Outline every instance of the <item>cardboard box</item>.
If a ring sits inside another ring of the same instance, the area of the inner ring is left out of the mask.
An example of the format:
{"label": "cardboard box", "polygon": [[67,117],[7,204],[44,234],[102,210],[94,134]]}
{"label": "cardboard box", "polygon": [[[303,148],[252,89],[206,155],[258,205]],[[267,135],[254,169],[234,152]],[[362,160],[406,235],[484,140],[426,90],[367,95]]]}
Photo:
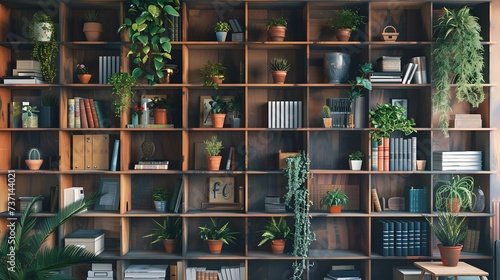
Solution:
{"label": "cardboard box", "polygon": [[450,127],[459,128],[481,128],[482,126],[481,114],[457,114],[453,116],[452,117],[450,121]]}
{"label": "cardboard box", "polygon": [[109,134],[90,134],[86,135],[73,135],[72,160],[72,169],[77,170],[109,170],[110,149]]}
{"label": "cardboard box", "polygon": [[[36,197],[19,197],[20,203],[20,211],[25,211],[27,207],[27,205]],[[42,210],[42,203],[43,197],[40,197],[35,203],[33,209],[34,213],[41,212]]]}
{"label": "cardboard box", "polygon": [[104,242],[105,230],[87,230],[81,229],[83,230],[78,230],[66,236],[65,241],[65,246],[73,245],[84,248],[86,250],[97,255],[104,251]]}

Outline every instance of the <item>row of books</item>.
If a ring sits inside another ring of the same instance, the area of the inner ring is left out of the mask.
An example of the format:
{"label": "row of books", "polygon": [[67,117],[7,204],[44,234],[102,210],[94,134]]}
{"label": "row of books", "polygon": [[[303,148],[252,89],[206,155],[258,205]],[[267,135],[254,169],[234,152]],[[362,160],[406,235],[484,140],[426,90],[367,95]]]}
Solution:
{"label": "row of books", "polygon": [[128,266],[125,270],[124,280],[154,279],[160,279],[164,280],[167,276],[168,271],[169,269],[169,265],[162,265],[140,264],[135,264]]}
{"label": "row of books", "polygon": [[103,128],[110,127],[111,121],[107,117],[104,103],[103,101],[79,97],[75,97],[68,100],[68,128]]}
{"label": "row of books", "polygon": [[402,83],[403,79],[403,72],[397,71],[393,72],[371,72],[369,78],[372,83]]}
{"label": "row of books", "polygon": [[107,84],[109,78],[112,74],[120,72],[120,56],[99,56],[99,84]]}
{"label": "row of books", "polygon": [[169,162],[168,160],[142,160],[135,164],[134,169],[139,170],[168,170]]}
{"label": "row of books", "polygon": [[482,151],[433,151],[433,170],[450,171],[478,171],[482,170]]}
{"label": "row of books", "polygon": [[268,128],[302,128],[302,101],[268,101]]}
{"label": "row of books", "polygon": [[205,267],[186,267],[186,280],[246,280],[245,273],[245,267],[243,263],[238,266],[222,266],[220,270],[210,270]]}
{"label": "row of books", "polygon": [[428,255],[427,243],[428,237],[427,231],[428,225],[426,220],[414,220],[392,219],[376,219],[373,223],[372,237],[373,251],[383,256],[424,256]]}
{"label": "row of books", "polygon": [[390,138],[382,138],[381,142],[372,141],[371,148],[371,171],[416,171],[417,137],[406,138],[398,137],[392,137]]}
{"label": "row of books", "polygon": [[402,71],[389,71],[375,72],[371,73],[369,78],[372,83],[393,83],[412,84],[410,83],[419,84],[426,84],[428,83],[426,67],[426,59],[424,55],[419,57],[412,57],[407,64],[404,65]]}
{"label": "row of books", "polygon": [[422,213],[427,212],[427,188],[425,187],[422,188],[408,187],[406,191],[406,193],[405,206],[406,210],[412,213]]}
{"label": "row of books", "polygon": [[330,115],[332,119],[332,127],[344,128],[348,127],[349,119],[349,115],[351,111],[351,100],[348,98],[326,98],[326,105],[330,107],[331,113]]}
{"label": "row of books", "polygon": [[92,269],[88,271],[88,275],[87,280],[111,280],[115,279],[114,276],[114,272],[111,263],[92,263]]}
{"label": "row of books", "polygon": [[286,209],[285,204],[280,202],[280,197],[278,196],[266,196],[265,201],[265,212],[272,213],[282,213],[286,212]]}

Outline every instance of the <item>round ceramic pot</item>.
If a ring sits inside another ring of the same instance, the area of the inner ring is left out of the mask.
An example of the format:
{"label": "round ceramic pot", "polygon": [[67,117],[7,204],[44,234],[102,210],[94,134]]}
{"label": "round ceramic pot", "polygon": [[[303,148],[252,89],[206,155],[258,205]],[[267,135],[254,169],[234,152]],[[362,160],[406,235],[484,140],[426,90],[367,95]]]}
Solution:
{"label": "round ceramic pot", "polygon": [[85,34],[87,41],[98,41],[100,38],[101,34],[103,31],[102,24],[97,22],[85,22],[83,26],[83,31]]}
{"label": "round ceramic pot", "polygon": [[339,52],[329,52],[324,54],[324,62],[325,74],[328,79],[329,83],[339,83],[347,81],[349,73],[350,60],[350,54]]}
{"label": "round ceramic pot", "polygon": [[217,41],[220,42],[224,42],[226,41],[227,33],[228,32],[224,32],[220,31],[221,32],[216,32]]}

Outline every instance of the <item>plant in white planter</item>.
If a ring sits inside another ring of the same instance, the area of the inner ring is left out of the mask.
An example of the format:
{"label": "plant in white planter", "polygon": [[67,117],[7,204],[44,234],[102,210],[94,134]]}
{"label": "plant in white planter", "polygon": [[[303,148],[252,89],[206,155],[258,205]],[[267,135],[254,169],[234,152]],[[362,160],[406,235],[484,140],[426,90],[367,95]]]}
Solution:
{"label": "plant in white planter", "polygon": [[362,164],[363,159],[364,155],[361,151],[355,151],[349,155],[349,165],[351,170],[361,170]]}
{"label": "plant in white planter", "polygon": [[29,27],[29,33],[30,37],[35,43],[32,53],[32,58],[40,62],[42,75],[44,80],[49,83],[53,83],[55,79],[57,71],[56,65],[56,61],[58,49],[58,44],[55,40],[55,24],[50,16],[42,12],[36,12],[33,17]]}
{"label": "plant in white planter", "polygon": [[216,35],[218,42],[224,42],[226,41],[227,33],[231,30],[230,26],[228,22],[221,21],[217,21],[214,27],[214,31],[216,34]]}

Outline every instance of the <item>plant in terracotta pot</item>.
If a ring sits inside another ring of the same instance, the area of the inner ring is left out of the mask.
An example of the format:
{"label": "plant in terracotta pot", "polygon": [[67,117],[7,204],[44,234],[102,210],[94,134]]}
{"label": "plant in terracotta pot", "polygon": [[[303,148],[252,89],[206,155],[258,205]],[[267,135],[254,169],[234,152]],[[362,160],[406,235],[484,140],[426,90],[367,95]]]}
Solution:
{"label": "plant in terracotta pot", "polygon": [[272,75],[274,83],[279,84],[284,84],[286,77],[287,73],[290,69],[290,65],[287,59],[283,58],[273,58],[269,63],[269,65],[268,65]]}
{"label": "plant in terracotta pot", "polygon": [[240,126],[240,118],[241,110],[243,106],[243,99],[239,94],[229,101],[227,105],[230,111],[232,111],[233,116],[231,121],[232,123],[232,127],[235,128],[239,128]]}
{"label": "plant in terracotta pot", "polygon": [[473,201],[474,180],[473,177],[467,176],[461,177],[458,175],[453,175],[450,180],[444,180],[440,179],[436,180],[436,185],[437,185],[435,197],[436,197],[436,209],[439,211],[446,211],[455,213],[460,211],[462,209],[469,209]]}
{"label": "plant in terracotta pot", "polygon": [[212,100],[208,102],[211,107],[209,111],[209,115],[212,119],[212,127],[217,128],[222,128],[224,125],[227,110],[228,104],[217,95],[213,95],[215,96],[211,96]]}
{"label": "plant in terracotta pot", "polygon": [[207,158],[208,170],[219,170],[222,157],[220,154],[223,148],[222,141],[221,142],[215,134],[214,136],[213,136],[209,139],[204,141],[206,153],[207,153]]}
{"label": "plant in terracotta pot", "polygon": [[151,99],[151,101],[147,104],[149,109],[153,111],[154,121],[155,124],[166,124],[168,123],[168,119],[167,114],[170,108],[170,103],[168,99],[168,98],[159,97],[155,97]]}
{"label": "plant in terracotta pot", "polygon": [[323,124],[324,128],[330,128],[332,127],[332,123],[331,110],[329,106],[328,105],[324,105],[322,110],[323,120]]}
{"label": "plant in terracotta pot", "polygon": [[344,8],[336,12],[335,12],[330,20],[330,26],[336,29],[336,36],[339,41],[349,41],[350,36],[352,31],[357,30],[358,26],[364,23],[365,16],[359,15],[359,9],[344,9]]}
{"label": "plant in terracotta pot", "polygon": [[154,190],[153,194],[153,198],[155,206],[156,211],[159,212],[165,212],[168,207],[168,199],[170,198],[170,194],[167,189],[163,188],[159,188]]}
{"label": "plant in terracotta pot", "polygon": [[87,41],[98,41],[100,38],[101,34],[103,31],[102,24],[97,20],[99,15],[99,11],[93,10],[85,13],[84,18],[83,31],[86,37]]}
{"label": "plant in terracotta pot", "polygon": [[32,53],[32,58],[40,62],[43,79],[49,83],[54,83],[57,72],[57,65],[58,44],[55,39],[55,34],[56,30],[54,22],[50,16],[43,12],[40,11],[35,13],[29,26],[29,33],[30,37],[35,43]]}
{"label": "plant in terracotta pot", "polygon": [[229,245],[230,243],[235,245],[237,239],[235,235],[239,233],[231,230],[231,229],[228,221],[224,224],[217,222],[215,219],[211,218],[211,225],[201,226],[199,228],[199,234],[201,239],[208,242],[209,249],[212,254],[220,254],[223,244]]}
{"label": "plant in terracotta pot", "polygon": [[224,67],[220,62],[215,63],[211,63],[211,61],[207,61],[207,62],[200,70],[201,75],[205,86],[212,86],[213,88],[217,90],[218,89],[218,85],[222,83],[224,81],[227,69],[228,68]]}
{"label": "plant in terracotta pot", "polygon": [[441,243],[437,245],[439,249],[443,265],[452,267],[457,266],[460,256],[460,252],[463,246],[462,244],[467,232],[466,217],[459,217],[458,214],[454,214],[446,211],[441,211],[437,213],[437,218],[435,223],[430,220],[428,216],[424,216],[433,232]]}
{"label": "plant in terracotta pot", "polygon": [[218,42],[225,42],[226,40],[227,34],[231,29],[229,23],[224,21],[219,21],[215,23],[214,27],[214,31],[216,34],[216,35]]}
{"label": "plant in terracotta pot", "polygon": [[360,151],[355,151],[349,155],[349,165],[351,170],[361,170],[363,158],[364,158],[364,154]]}
{"label": "plant in terracotta pot", "polygon": [[92,74],[90,74],[87,68],[84,64],[77,64],[76,66],[77,76],[80,82],[85,84],[89,83],[90,80],[92,76]]}
{"label": "plant in terracotta pot", "polygon": [[286,35],[287,23],[287,19],[283,18],[284,17],[274,18],[274,17],[267,21],[267,31],[268,37],[270,41],[284,41],[284,39]]}
{"label": "plant in terracotta pot", "polygon": [[[133,100],[134,92],[131,88],[137,84],[137,79],[129,73],[125,72],[119,72],[111,75],[109,79],[109,83],[113,86],[112,94],[117,96],[115,100],[113,101],[115,116],[119,117],[123,114],[128,114]],[[126,115],[121,118],[123,128],[127,123],[129,119]]]}
{"label": "plant in terracotta pot", "polygon": [[282,216],[277,222],[273,217],[269,220],[265,226],[265,229],[261,231],[263,238],[258,245],[259,247],[268,241],[271,241],[271,247],[273,254],[283,254],[285,247],[286,239],[291,239],[293,235],[291,229],[287,224],[286,220]]}
{"label": "plant in terracotta pot", "polygon": [[25,161],[26,164],[30,170],[39,170],[41,166],[43,163],[43,159],[41,158],[41,154],[39,149],[35,148],[30,148],[27,154],[27,157]]}
{"label": "plant in terracotta pot", "polygon": [[153,219],[156,226],[150,234],[143,236],[143,238],[153,238],[151,244],[156,244],[154,243],[162,242],[164,246],[166,253],[173,253],[176,251],[177,245],[181,236],[182,232],[182,226],[181,219],[178,217],[174,222],[170,222],[169,217],[166,217],[161,223]]}
{"label": "plant in terracotta pot", "polygon": [[327,192],[320,202],[322,208],[324,206],[330,207],[329,208],[330,213],[341,213],[342,207],[346,205],[349,201],[348,197],[343,190],[339,189],[334,189],[336,190],[327,191]]}

